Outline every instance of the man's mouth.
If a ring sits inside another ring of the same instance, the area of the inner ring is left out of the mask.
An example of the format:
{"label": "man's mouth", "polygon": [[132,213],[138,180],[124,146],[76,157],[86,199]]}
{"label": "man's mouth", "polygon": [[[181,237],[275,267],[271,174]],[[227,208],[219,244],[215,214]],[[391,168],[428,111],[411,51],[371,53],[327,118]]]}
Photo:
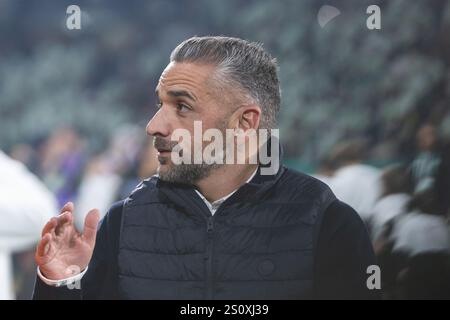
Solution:
{"label": "man's mouth", "polygon": [[172,150],[170,149],[157,149],[158,153],[158,155],[166,155],[172,152]]}

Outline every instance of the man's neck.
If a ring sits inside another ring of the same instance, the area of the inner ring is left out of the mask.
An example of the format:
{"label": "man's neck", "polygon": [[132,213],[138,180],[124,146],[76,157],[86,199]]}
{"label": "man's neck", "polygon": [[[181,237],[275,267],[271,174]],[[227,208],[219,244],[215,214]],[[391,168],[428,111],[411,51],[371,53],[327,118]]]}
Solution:
{"label": "man's neck", "polygon": [[196,183],[196,186],[201,194],[209,201],[213,202],[229,194],[244,184],[251,176],[257,168],[256,164],[252,165],[225,165],[215,170],[212,174]]}

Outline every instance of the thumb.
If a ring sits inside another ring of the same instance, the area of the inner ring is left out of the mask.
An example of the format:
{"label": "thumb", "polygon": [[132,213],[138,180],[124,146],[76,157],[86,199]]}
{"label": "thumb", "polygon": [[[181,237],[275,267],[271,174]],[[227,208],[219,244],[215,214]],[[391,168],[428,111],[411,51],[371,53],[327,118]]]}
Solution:
{"label": "thumb", "polygon": [[93,247],[95,243],[98,221],[99,223],[100,215],[99,210],[95,209],[91,210],[90,210],[85,219],[84,226],[83,235],[83,239],[88,242],[89,245]]}

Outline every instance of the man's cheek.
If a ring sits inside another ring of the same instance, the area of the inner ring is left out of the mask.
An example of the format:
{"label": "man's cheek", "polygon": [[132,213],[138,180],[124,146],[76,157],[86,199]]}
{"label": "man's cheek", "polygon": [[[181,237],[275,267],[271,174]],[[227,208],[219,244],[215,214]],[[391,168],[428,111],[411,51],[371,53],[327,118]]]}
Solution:
{"label": "man's cheek", "polygon": [[192,150],[192,137],[189,131],[185,129],[176,129],[172,135],[171,139],[173,142],[177,142],[177,144],[172,150],[170,157],[173,164],[177,165],[184,164],[188,164],[192,162],[192,156],[191,158]]}

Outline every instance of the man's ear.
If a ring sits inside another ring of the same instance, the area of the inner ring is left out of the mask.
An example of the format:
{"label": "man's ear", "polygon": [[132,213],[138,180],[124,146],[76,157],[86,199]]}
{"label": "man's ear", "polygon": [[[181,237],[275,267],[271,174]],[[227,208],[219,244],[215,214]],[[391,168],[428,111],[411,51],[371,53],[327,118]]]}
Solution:
{"label": "man's ear", "polygon": [[238,121],[239,119],[238,128],[238,129],[242,129],[245,132],[250,129],[255,129],[256,131],[259,127],[260,120],[261,114],[261,110],[259,106],[255,104],[250,104],[252,105],[245,105],[243,106],[238,110],[239,114]]}

